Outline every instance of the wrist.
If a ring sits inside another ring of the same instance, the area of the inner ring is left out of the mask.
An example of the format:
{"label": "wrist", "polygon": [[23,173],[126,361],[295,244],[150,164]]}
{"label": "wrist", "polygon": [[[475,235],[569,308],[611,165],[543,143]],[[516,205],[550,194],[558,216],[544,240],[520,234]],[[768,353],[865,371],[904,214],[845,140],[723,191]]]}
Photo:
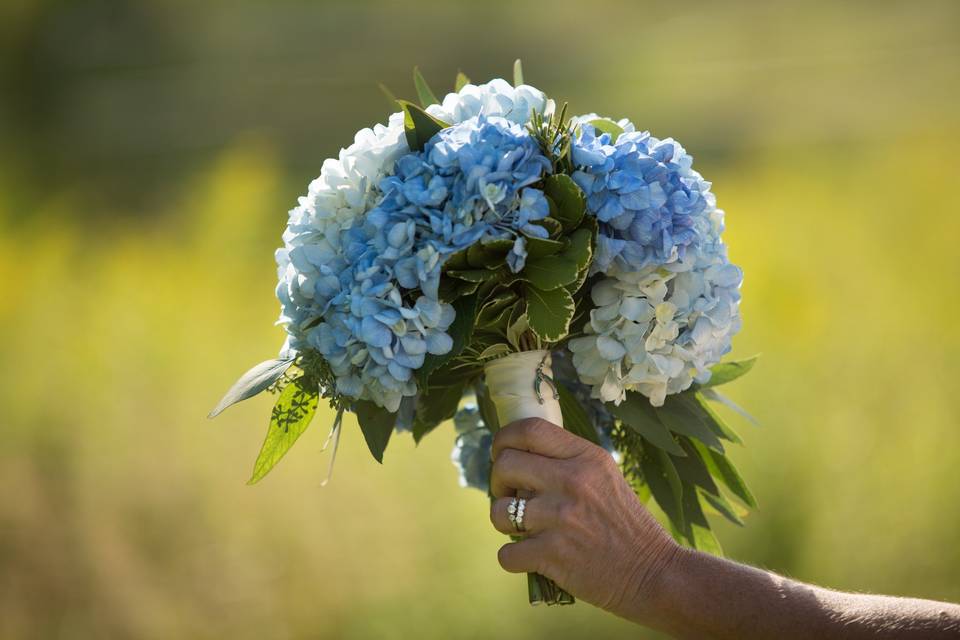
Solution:
{"label": "wrist", "polygon": [[629,611],[624,614],[628,619],[660,630],[678,632],[683,626],[682,622],[685,616],[684,607],[690,604],[691,595],[697,581],[698,569],[702,555],[669,539],[668,543],[644,574],[633,586]]}

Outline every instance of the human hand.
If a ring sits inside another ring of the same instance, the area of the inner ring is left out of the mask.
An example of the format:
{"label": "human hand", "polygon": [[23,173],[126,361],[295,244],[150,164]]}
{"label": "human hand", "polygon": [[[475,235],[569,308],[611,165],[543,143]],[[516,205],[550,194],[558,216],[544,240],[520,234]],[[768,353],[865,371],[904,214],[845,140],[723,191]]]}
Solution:
{"label": "human hand", "polygon": [[610,454],[601,448],[546,421],[534,418],[517,421],[498,431],[493,439],[491,491],[496,499],[491,506],[491,521],[500,532],[517,535],[506,510],[514,494],[528,495],[524,518],[525,539],[503,546],[498,553],[501,566],[509,572],[536,572],[549,578],[575,596],[604,609],[639,622],[651,612],[658,579],[678,554],[679,546],[642,505]]}

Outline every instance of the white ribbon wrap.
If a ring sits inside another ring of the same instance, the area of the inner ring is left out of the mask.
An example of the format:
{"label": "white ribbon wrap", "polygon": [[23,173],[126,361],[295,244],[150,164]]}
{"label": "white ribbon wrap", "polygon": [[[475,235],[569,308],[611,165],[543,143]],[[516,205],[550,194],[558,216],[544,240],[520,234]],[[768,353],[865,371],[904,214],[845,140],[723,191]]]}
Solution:
{"label": "white ribbon wrap", "polygon": [[559,401],[555,397],[555,390],[549,381],[541,381],[540,394],[542,401],[538,398],[535,388],[538,367],[543,363],[540,369],[543,375],[552,377],[550,353],[544,350],[514,353],[492,361],[485,365],[486,385],[496,409],[500,425],[504,426],[514,421],[532,417],[541,418],[562,427],[563,423]]}

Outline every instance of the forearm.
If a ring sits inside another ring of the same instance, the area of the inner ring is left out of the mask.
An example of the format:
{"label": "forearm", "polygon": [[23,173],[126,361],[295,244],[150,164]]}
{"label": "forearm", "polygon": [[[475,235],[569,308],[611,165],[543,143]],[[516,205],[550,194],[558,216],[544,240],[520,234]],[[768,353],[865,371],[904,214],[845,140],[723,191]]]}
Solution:
{"label": "forearm", "polygon": [[631,619],[666,631],[680,638],[768,638],[829,640],[833,638],[960,638],[960,606],[932,601],[836,592],[794,581],[775,574],[689,550],[678,550],[669,567],[639,589],[634,603],[624,614]]}

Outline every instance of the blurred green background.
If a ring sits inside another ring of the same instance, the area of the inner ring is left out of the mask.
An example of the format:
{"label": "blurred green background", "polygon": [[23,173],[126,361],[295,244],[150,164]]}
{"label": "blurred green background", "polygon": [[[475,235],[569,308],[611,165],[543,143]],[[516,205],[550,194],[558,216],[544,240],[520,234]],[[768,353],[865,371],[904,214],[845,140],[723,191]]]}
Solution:
{"label": "blurred green background", "polygon": [[627,116],[656,135],[682,140],[726,209],[731,255],[745,270],[742,331],[733,355],[765,354],[755,371],[727,391],[760,419],[761,429],[741,424],[747,447],[732,452],[762,503],[743,529],[715,522],[729,557],[837,588],[960,600],[960,456],[957,403],[960,392],[960,198],[955,184],[960,136],[960,5],[954,2],[757,2],[753,3],[523,2],[89,2],[4,0],[0,12],[0,638],[100,638],[637,637],[638,629],[585,605],[553,610],[528,608],[524,579],[501,572],[495,554],[504,539],[488,525],[486,496],[459,488],[449,458],[453,429],[441,427],[416,450],[409,436],[394,438],[382,467],[372,460],[352,419],[347,424],[333,481],[321,489],[329,453],[320,454],[331,416],[322,415],[273,474],[255,488],[244,485],[265,431],[271,399],[257,398],[208,423],[204,416],[238,374],[280,347],[272,255],[290,208],[327,157],[389,111],[376,82],[411,97],[410,68],[417,63],[435,88],[450,85],[459,66],[475,80],[508,75],[513,58],[523,58],[527,80],[578,111]]}

